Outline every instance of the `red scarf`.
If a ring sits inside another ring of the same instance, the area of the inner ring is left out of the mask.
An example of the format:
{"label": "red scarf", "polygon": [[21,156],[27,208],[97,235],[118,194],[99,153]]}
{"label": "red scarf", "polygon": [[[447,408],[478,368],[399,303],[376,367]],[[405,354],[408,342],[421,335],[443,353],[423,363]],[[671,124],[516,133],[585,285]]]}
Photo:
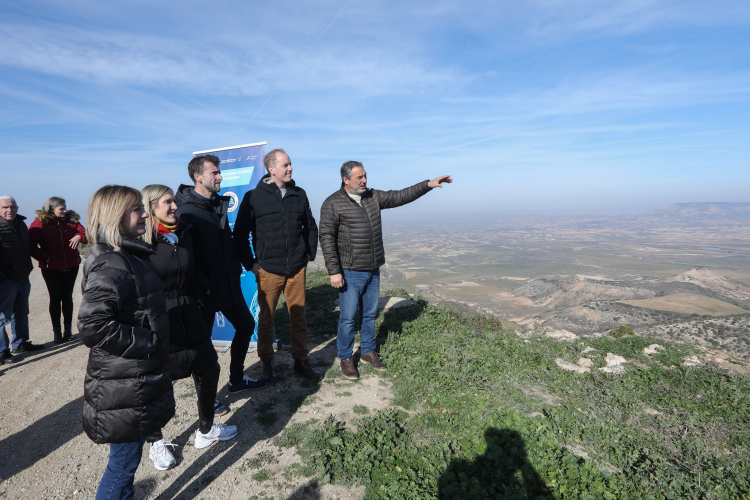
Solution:
{"label": "red scarf", "polygon": [[173,226],[170,226],[171,228],[165,226],[160,220],[156,219],[154,223],[154,227],[158,230],[157,231],[160,235],[164,235],[168,233],[172,233],[176,230],[180,222],[178,218]]}

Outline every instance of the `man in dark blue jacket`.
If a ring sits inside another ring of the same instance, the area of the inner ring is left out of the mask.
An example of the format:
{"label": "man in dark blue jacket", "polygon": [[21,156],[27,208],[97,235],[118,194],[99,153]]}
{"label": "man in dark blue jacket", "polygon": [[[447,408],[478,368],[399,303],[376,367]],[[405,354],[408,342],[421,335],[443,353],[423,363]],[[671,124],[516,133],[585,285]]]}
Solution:
{"label": "man in dark blue jacket", "polygon": [[255,329],[255,323],[242,293],[240,279],[242,269],[235,247],[227,216],[228,212],[229,197],[218,195],[222,179],[219,167],[220,160],[214,155],[195,156],[188,165],[188,172],[195,186],[180,185],[175,197],[178,208],[177,215],[180,221],[191,225],[194,237],[195,279],[204,296],[196,298],[201,306],[206,326],[212,331],[216,313],[220,310],[236,330],[231,346],[229,393],[261,389],[268,384],[264,381],[257,381],[244,375],[244,364],[251,336]]}
{"label": "man in dark blue jacket", "polygon": [[[271,382],[276,378],[272,365],[274,352],[273,348],[274,314],[280,296],[283,291],[290,316],[290,341],[294,363],[294,371],[307,378],[322,378],[322,374],[311,366],[308,359],[307,336],[307,326],[305,318],[305,274],[307,263],[314,259],[317,249],[318,229],[305,192],[293,182],[291,161],[283,149],[274,149],[263,158],[267,173],[253,190],[245,194],[239,209],[234,229],[234,240],[243,265],[254,272],[258,279],[258,300],[260,308],[258,331],[258,354],[262,362],[263,378]],[[252,232],[254,255],[248,240]]]}

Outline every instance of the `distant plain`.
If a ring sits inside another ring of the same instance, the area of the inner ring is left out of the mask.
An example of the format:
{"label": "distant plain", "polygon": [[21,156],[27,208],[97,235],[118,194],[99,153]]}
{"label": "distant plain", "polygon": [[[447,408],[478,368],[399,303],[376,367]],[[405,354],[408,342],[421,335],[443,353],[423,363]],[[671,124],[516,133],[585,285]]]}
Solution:
{"label": "distant plain", "polygon": [[[489,214],[467,218],[442,219],[437,223],[428,219],[407,220],[384,217],[386,264],[380,272],[383,289],[401,288],[428,301],[495,315],[526,329],[543,328],[565,329],[578,333],[597,334],[624,324],[648,333],[689,332],[674,325],[690,323],[691,336],[710,338],[704,325],[719,316],[739,317],[732,324],[736,335],[727,337],[731,329],[722,329],[723,340],[714,341],[739,356],[750,353],[745,327],[750,327],[750,239],[750,219],[746,204],[693,203],[673,206],[640,215],[557,217],[531,215],[508,217]],[[323,268],[321,256],[315,261]]]}

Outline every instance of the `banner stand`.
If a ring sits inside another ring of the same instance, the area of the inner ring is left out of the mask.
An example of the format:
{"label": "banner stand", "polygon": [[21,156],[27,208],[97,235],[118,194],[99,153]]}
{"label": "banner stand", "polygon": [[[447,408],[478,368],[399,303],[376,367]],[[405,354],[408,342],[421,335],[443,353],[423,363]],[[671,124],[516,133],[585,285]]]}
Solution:
{"label": "banner stand", "polygon": [[[250,144],[193,152],[194,156],[206,154],[211,154],[219,157],[222,180],[220,195],[230,197],[230,201],[227,214],[229,225],[233,229],[240,203],[246,192],[253,190],[265,173],[263,162],[265,142],[259,142]],[[242,292],[255,321],[255,330],[251,337],[250,348],[257,347],[257,332],[259,317],[259,307],[257,295],[257,283],[254,275],[243,267],[240,278]],[[212,345],[223,347],[230,346],[236,330],[226,318],[218,311],[215,317],[212,332]],[[273,345],[276,350],[281,349],[281,342],[276,338]]]}

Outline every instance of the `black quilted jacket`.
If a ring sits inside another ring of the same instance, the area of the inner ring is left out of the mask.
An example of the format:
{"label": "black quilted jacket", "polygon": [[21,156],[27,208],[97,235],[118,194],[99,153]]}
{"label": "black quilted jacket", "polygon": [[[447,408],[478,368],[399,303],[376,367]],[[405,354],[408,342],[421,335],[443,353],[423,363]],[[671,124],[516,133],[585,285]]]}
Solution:
{"label": "black quilted jacket", "polygon": [[175,413],[175,404],[169,368],[169,326],[161,280],[148,259],[154,252],[152,247],[140,240],[125,238],[119,250],[105,244],[96,244],[84,264],[82,289],[83,295],[79,311],[78,326],[82,341],[90,350],[84,385],[83,427],[88,436],[96,443],[118,443],[140,440],[165,426]]}
{"label": "black quilted jacket", "polygon": [[13,221],[8,221],[4,218],[0,218],[0,284],[10,280],[23,280],[27,279],[33,269],[30,254],[28,228],[24,221],[26,217],[17,214]]}
{"label": "black quilted jacket", "polygon": [[172,380],[184,379],[193,373],[201,375],[218,360],[216,352],[212,345],[211,334],[204,323],[197,299],[200,295],[195,284],[194,277],[193,245],[190,225],[181,221],[175,232],[179,239],[177,245],[172,245],[162,236],[158,236],[155,255],[151,255],[150,260],[154,265],[162,281],[166,301],[166,307],[170,328],[169,332],[170,370]]}
{"label": "black quilted jacket", "polygon": [[[317,251],[318,229],[305,191],[295,185],[294,180],[287,184],[287,191],[282,200],[280,189],[275,183],[266,183],[266,179],[270,178],[270,174],[266,174],[254,189],[245,194],[239,209],[233,232],[233,238],[245,269],[251,269],[256,260],[264,271],[277,274],[289,274],[299,270],[315,257]],[[253,237],[252,243],[256,254],[254,258],[249,242],[250,232]]]}
{"label": "black quilted jacket", "polygon": [[175,195],[175,200],[178,206],[177,215],[180,220],[192,226],[195,280],[202,295],[201,299],[205,300],[213,311],[232,308],[244,301],[240,279],[242,268],[235,246],[227,214],[230,197],[217,195],[222,205],[220,215],[215,212],[210,202],[195,195],[192,186],[180,185]]}
{"label": "black quilted jacket", "polygon": [[385,191],[369,189],[362,195],[361,206],[348,196],[343,183],[340,190],[328,197],[322,205],[319,226],[320,247],[323,253],[327,270],[330,275],[341,273],[344,269],[362,271],[375,270],[385,263],[380,210],[398,207],[414,201],[431,190],[427,180],[399,191]]}

